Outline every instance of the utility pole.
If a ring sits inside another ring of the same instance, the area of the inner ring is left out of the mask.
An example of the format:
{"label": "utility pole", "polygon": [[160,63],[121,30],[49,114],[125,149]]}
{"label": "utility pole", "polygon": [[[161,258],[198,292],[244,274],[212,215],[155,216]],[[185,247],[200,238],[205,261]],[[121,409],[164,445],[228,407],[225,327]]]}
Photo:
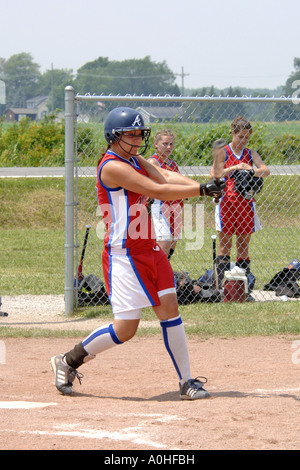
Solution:
{"label": "utility pole", "polygon": [[54,112],[54,78],[53,63],[51,63],[51,107],[52,115]]}
{"label": "utility pole", "polygon": [[176,74],[180,76],[181,76],[181,82],[182,84],[181,89],[181,93],[183,97],[184,95],[184,78],[185,76],[189,76],[189,74],[184,73],[184,68],[182,65],[181,71],[182,69],[181,74]]}

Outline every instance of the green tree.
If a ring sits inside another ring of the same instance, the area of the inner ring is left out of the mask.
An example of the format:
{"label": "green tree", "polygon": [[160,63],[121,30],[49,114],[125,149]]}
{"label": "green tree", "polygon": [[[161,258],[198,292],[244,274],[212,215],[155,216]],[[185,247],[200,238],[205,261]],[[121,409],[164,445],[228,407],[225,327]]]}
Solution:
{"label": "green tree", "polygon": [[36,87],[41,75],[39,70],[40,66],[34,62],[31,54],[23,52],[18,54],[13,55],[2,64],[1,71],[1,79],[6,83],[6,107],[22,107],[26,106],[26,100],[35,95]]}
{"label": "green tree", "polygon": [[[283,94],[287,97],[291,97],[300,98],[300,58],[294,58],[294,65],[295,71],[291,73],[285,84],[283,88]],[[300,104],[294,104],[289,104],[285,105],[277,104],[276,107],[276,119],[280,121],[287,120],[300,120]]]}
{"label": "green tree", "polygon": [[[300,58],[295,58],[294,61],[294,65],[295,71],[291,74],[287,80],[283,90],[285,96],[291,96],[295,93],[298,88],[299,91],[300,71]],[[294,82],[298,82],[297,84]]]}
{"label": "green tree", "polygon": [[163,94],[180,95],[179,87],[175,84],[176,76],[168,67],[165,61],[158,63],[152,61],[147,55],[144,59],[130,59],[122,61],[111,61],[107,58],[100,57],[94,61],[86,63],[77,72],[77,76],[75,80],[75,85],[77,93],[85,93],[89,92],[99,94],[137,94],[135,95]]}
{"label": "green tree", "polygon": [[41,75],[35,91],[35,95],[49,96],[49,102],[48,106],[50,112],[54,112],[58,109],[64,109],[64,91],[65,87],[69,85],[73,85],[74,76],[72,70],[66,69],[52,69],[48,70]]}

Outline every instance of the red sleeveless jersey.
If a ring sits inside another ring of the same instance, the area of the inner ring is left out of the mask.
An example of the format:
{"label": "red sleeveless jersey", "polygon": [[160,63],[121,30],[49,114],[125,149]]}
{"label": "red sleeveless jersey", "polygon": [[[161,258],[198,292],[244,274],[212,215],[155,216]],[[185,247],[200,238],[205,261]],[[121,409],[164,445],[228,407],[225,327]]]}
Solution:
{"label": "red sleeveless jersey", "polygon": [[[245,147],[244,148],[241,156],[239,157],[234,154],[232,150],[230,144],[225,147],[226,152],[226,156],[225,163],[224,167],[225,169],[240,163],[244,163],[253,166],[251,152],[251,150]],[[234,200],[237,198],[242,198],[239,193],[235,191],[234,186],[235,186],[235,182],[230,173],[226,178],[226,187],[223,193],[222,201],[230,200]]]}
{"label": "red sleeveless jersey", "polygon": [[104,236],[104,246],[112,254],[122,254],[139,253],[153,248],[156,244],[154,232],[147,209],[148,197],[128,190],[122,187],[112,188],[106,186],[101,180],[101,171],[104,165],[111,160],[117,161],[121,161],[131,166],[134,170],[143,175],[148,176],[146,172],[139,164],[136,158],[132,157],[129,161],[108,150],[100,162],[97,171],[97,188],[98,200],[106,228],[106,232]]}

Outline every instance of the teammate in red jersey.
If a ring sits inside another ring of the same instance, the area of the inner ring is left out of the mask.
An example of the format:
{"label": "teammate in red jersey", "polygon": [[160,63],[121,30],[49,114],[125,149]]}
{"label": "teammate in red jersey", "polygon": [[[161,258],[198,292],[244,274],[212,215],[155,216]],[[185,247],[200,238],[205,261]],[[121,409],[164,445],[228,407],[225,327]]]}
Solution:
{"label": "teammate in red jersey", "polygon": [[[257,152],[246,147],[252,132],[251,122],[239,115],[231,124],[232,136],[232,141],[229,145],[225,145],[223,149],[219,149],[210,174],[211,178],[226,177],[226,186],[221,201],[216,208],[215,212],[216,230],[219,231],[219,242],[218,255],[216,261],[217,274],[219,288],[222,284],[225,271],[230,270],[230,254],[232,246],[232,240],[234,233],[236,236],[236,265],[245,270],[248,277],[250,273],[250,262],[249,245],[252,233],[261,229],[261,225],[256,210],[254,197],[246,198],[237,191],[234,176],[235,171],[246,170],[251,171],[252,182],[257,178],[265,178],[271,173]],[[247,300],[251,300],[250,296]]]}
{"label": "teammate in red jersey", "polygon": [[105,122],[105,137],[108,143],[108,149],[98,165],[97,179],[98,199],[107,231],[105,236],[102,260],[105,281],[114,316],[114,321],[93,331],[90,335],[68,352],[52,357],[51,363],[55,378],[55,386],[62,394],[71,395],[74,376],[81,377],[76,369],[102,352],[130,340],[135,334],[141,318],[142,308],[151,306],[160,321],[164,342],[179,378],[180,395],[182,399],[197,399],[209,397],[209,393],[203,388],[203,381],[191,377],[189,358],[186,337],[181,317],[179,312],[172,268],[165,254],[156,243],[147,209],[147,199],[173,200],[204,195],[213,197],[220,196],[225,185],[218,185],[213,181],[203,184],[174,172],[155,167],[138,154],[139,149],[145,151],[149,142],[150,128],[146,127],[141,114],[132,108],[121,107],[113,110],[109,113]]}
{"label": "teammate in red jersey", "polygon": [[[174,252],[177,242],[177,240],[181,238],[183,200],[167,201],[163,201],[156,199],[151,204],[151,216],[155,232],[156,239],[158,244],[164,251],[170,259]],[[169,129],[162,129],[157,132],[154,139],[155,154],[148,158],[149,162],[161,168],[171,171],[179,173],[179,168],[176,162],[171,158],[175,142],[175,134]]]}

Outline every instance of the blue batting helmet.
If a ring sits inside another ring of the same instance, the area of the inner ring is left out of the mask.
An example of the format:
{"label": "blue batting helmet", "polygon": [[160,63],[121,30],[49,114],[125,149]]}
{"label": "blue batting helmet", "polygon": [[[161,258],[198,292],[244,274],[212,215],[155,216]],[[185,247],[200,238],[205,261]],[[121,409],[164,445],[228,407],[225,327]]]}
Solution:
{"label": "blue batting helmet", "polygon": [[144,125],[144,120],[141,114],[137,111],[131,108],[127,107],[119,107],[112,110],[108,115],[105,121],[104,129],[104,133],[106,141],[111,144],[120,140],[122,134],[129,131],[136,130],[141,130],[144,142],[141,153],[145,152],[149,144],[149,140],[151,132],[151,128]]}

